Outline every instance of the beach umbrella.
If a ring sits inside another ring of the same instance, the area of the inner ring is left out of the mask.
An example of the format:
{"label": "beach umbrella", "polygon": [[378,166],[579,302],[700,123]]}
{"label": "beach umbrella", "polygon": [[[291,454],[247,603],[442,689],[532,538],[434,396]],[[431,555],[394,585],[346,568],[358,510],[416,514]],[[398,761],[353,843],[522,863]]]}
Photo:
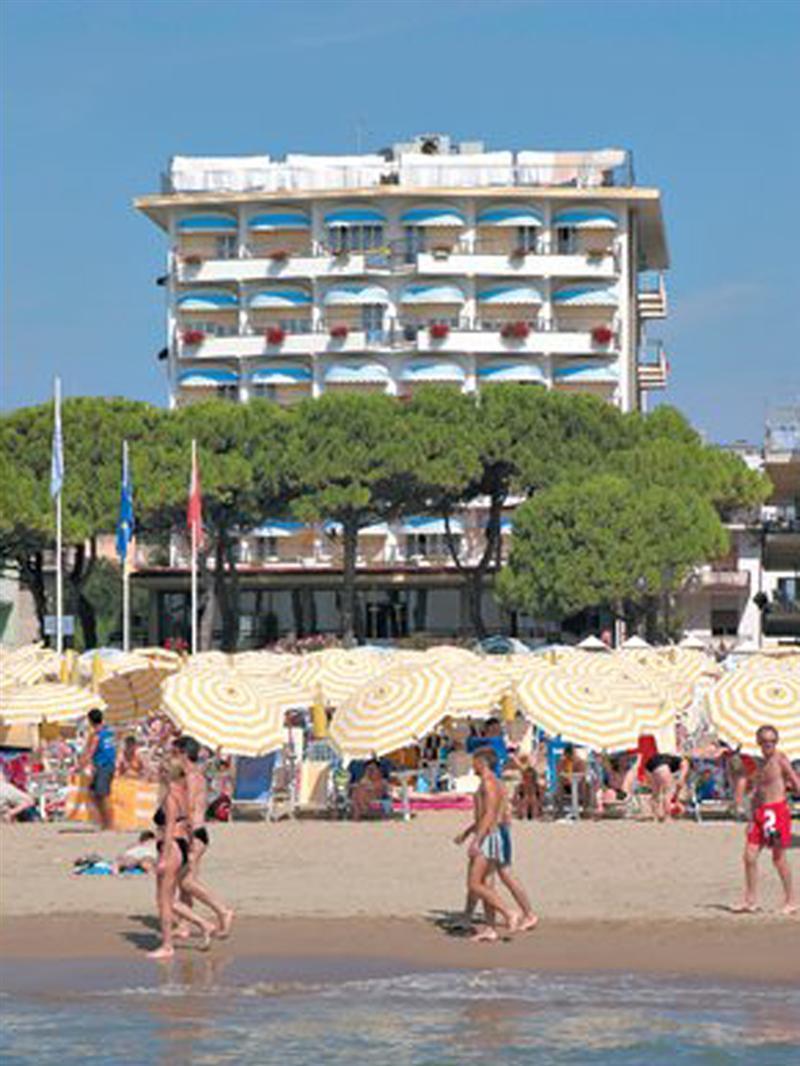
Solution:
{"label": "beach umbrella", "polygon": [[677,646],[682,649],[706,652],[707,650],[706,644],[699,638],[695,635],[687,634],[682,639]]}
{"label": "beach umbrella", "polygon": [[136,648],[135,654],[151,663],[166,676],[179,671],[183,665],[183,660],[180,654],[173,650],[155,646],[151,647]]}
{"label": "beach umbrella", "polygon": [[161,690],[162,674],[144,659],[137,662],[125,664],[101,679],[97,685],[97,689],[107,704],[106,719],[112,723],[117,723],[143,717],[161,708]]}
{"label": "beach umbrella", "polygon": [[620,646],[620,650],[627,651],[636,651],[649,650],[652,646],[646,641],[638,635],[634,635],[623,642]]}
{"label": "beach umbrella", "polygon": [[594,635],[590,635],[576,645],[582,651],[595,653],[610,652],[611,650],[604,642]]}
{"label": "beach umbrella", "polygon": [[707,706],[712,721],[722,739],[749,752],[758,752],[755,734],[760,725],[773,725],[780,733],[780,748],[792,759],[800,758],[800,670],[786,672],[746,670],[738,670],[728,674],[714,685],[707,695]]}
{"label": "beach umbrella", "polygon": [[36,684],[48,679],[58,679],[60,670],[60,658],[57,653],[48,649],[36,649],[36,653],[19,656],[13,655],[0,657],[0,679],[7,684]]}
{"label": "beach umbrella", "polygon": [[18,723],[60,722],[80,718],[94,708],[105,709],[105,702],[99,695],[83,688],[58,682],[48,682],[35,685],[4,685],[0,690],[0,722],[6,725]]}
{"label": "beach umbrella", "polygon": [[232,655],[216,650],[202,652],[189,656],[184,668],[206,669],[206,668],[227,670],[231,668]]}
{"label": "beach umbrella", "polygon": [[448,705],[448,714],[454,717],[468,716],[489,717],[497,707],[504,691],[510,687],[511,681],[501,675],[486,669],[481,665],[472,665],[459,669],[452,666],[444,665],[450,676],[452,684]]}
{"label": "beach umbrella", "polygon": [[349,757],[381,756],[423,739],[447,714],[452,685],[451,673],[438,663],[429,663],[416,667],[402,666],[389,670],[367,684],[346,700],[334,715],[330,731],[332,739],[343,754]]}
{"label": "beach umbrella", "polygon": [[455,645],[444,645],[431,646],[423,654],[422,661],[434,662],[450,666],[468,666],[480,663],[484,660],[469,649]]}
{"label": "beach umbrella", "polygon": [[259,756],[283,747],[283,711],[268,703],[246,679],[231,671],[191,670],[172,676],[163,683],[163,708],[179,728],[213,750],[220,749],[230,755]]}
{"label": "beach umbrella", "polygon": [[387,662],[382,656],[363,652],[358,654],[341,649],[329,649],[301,657],[285,669],[282,676],[302,689],[314,693],[320,687],[325,704],[338,706],[362,686],[387,670]]}
{"label": "beach umbrella", "polygon": [[253,676],[258,675],[273,675],[278,674],[297,661],[297,657],[290,654],[278,653],[263,651],[247,651],[232,655],[232,666],[235,670],[243,672]]}
{"label": "beach umbrella", "polygon": [[282,677],[269,674],[251,673],[246,669],[239,669],[234,672],[245,679],[259,694],[267,703],[286,710],[309,707],[314,697],[314,692]]}
{"label": "beach umbrella", "polygon": [[642,728],[630,706],[621,699],[615,697],[607,683],[587,677],[570,676],[560,669],[531,675],[521,681],[517,689],[519,705],[525,714],[549,734],[597,750],[617,750],[635,747]]}

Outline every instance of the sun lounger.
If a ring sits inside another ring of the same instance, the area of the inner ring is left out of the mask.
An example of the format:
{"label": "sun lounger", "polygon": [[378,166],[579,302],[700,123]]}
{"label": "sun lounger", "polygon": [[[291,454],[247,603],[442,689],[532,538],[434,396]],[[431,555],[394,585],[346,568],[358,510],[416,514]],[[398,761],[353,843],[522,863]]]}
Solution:
{"label": "sun lounger", "polygon": [[259,757],[237,757],[235,767],[234,790],[232,801],[232,816],[238,811],[255,811],[261,814],[265,820],[273,818],[275,773],[280,752],[273,752],[267,755]]}
{"label": "sun lounger", "polygon": [[317,761],[307,760],[300,763],[297,793],[294,814],[327,814],[332,810],[331,772],[331,764],[326,761]]}

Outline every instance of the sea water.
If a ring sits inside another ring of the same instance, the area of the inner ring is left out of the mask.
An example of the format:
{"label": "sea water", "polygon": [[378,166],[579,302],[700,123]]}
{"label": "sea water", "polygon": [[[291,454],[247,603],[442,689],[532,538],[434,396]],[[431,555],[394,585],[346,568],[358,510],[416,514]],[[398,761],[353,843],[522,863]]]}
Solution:
{"label": "sea water", "polygon": [[73,968],[70,989],[49,990],[38,966],[14,970],[14,992],[0,995],[0,1061],[4,1064],[170,1063],[305,1066],[324,1064],[351,1066],[448,1066],[458,1064],[613,1064],[617,1066],[682,1066],[686,1064],[773,1066],[800,1064],[800,989],[784,986],[730,984],[630,975],[560,975],[502,970],[381,974],[365,972],[355,977],[308,978],[307,973],[273,975],[268,968],[252,963],[225,973],[198,965],[174,972],[125,984],[116,968],[98,965],[88,973]]}

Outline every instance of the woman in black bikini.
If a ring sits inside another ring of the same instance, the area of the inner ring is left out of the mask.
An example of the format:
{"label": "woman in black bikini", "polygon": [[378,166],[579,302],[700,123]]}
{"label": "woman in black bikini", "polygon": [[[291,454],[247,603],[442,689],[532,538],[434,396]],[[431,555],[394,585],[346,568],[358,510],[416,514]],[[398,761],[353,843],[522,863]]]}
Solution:
{"label": "woman in black bikini", "polygon": [[165,795],[153,819],[160,836],[157,845],[159,857],[156,868],[157,882],[157,903],[161,927],[162,942],[158,948],[148,954],[149,959],[168,960],[174,956],[173,929],[176,916],[200,928],[204,949],[208,947],[215,927],[204,919],[196,915],[177,898],[177,892],[188,870],[190,844],[185,773],[179,761],[173,758],[167,761],[162,770],[162,777],[165,787]]}

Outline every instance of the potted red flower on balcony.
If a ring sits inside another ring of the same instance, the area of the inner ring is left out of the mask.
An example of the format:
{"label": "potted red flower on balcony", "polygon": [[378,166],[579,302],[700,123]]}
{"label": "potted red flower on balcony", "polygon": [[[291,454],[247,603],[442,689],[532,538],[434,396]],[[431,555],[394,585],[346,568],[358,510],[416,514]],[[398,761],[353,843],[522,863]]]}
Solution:
{"label": "potted red flower on balcony", "polygon": [[202,256],[196,253],[189,253],[182,256],[184,265],[188,267],[196,267],[201,265],[204,261]]}
{"label": "potted red flower on balcony", "polygon": [[202,330],[196,329],[188,329],[183,332],[182,337],[184,344],[188,346],[195,346],[201,343],[205,338],[205,334]]}
{"label": "potted red flower on balcony", "polygon": [[332,339],[339,340],[343,340],[347,338],[349,331],[348,325],[343,323],[335,324],[330,328],[330,335]]}
{"label": "potted red flower on balcony", "polygon": [[285,262],[289,257],[289,252],[285,249],[276,249],[268,252],[268,258],[274,262],[278,263]]}
{"label": "potted red flower on balcony", "polygon": [[605,325],[601,325],[593,328],[591,333],[592,341],[599,345],[605,346],[611,343],[613,339],[613,332],[611,328]]}
{"label": "potted red flower on balcony", "polygon": [[450,327],[448,323],[434,322],[429,327],[429,334],[432,340],[443,340],[449,335]]}
{"label": "potted red flower on balcony", "polygon": [[501,332],[502,337],[506,339],[521,340],[526,339],[529,335],[530,331],[530,327],[528,323],[524,321],[508,322],[502,327]]}
{"label": "potted red flower on balcony", "polygon": [[281,326],[271,326],[266,330],[265,335],[266,340],[269,345],[279,345],[285,340],[286,332]]}

